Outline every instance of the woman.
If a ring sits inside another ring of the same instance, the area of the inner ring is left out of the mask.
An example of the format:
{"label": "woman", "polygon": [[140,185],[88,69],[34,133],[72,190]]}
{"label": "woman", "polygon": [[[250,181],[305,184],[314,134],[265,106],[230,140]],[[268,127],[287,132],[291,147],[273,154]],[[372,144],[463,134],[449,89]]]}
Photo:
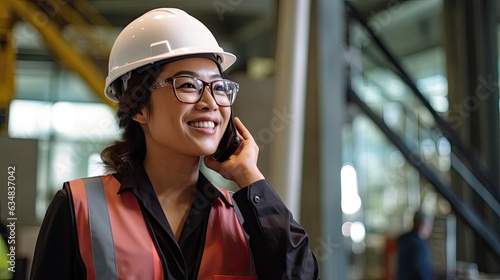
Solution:
{"label": "woman", "polygon": [[[258,148],[252,136],[239,119],[234,119],[242,143],[227,161],[219,162],[212,158],[228,124],[238,85],[222,77],[223,73],[236,59],[233,55],[222,50],[209,30],[199,21],[179,9],[156,9],[145,14],[128,25],[117,38],[110,54],[110,71],[106,81],[106,96],[119,104],[118,114],[119,124],[123,131],[123,139],[102,151],[102,159],[113,172],[112,174],[66,182],[62,190],[57,193],[48,209],[38,238],[30,279],[257,279],[318,279],[317,261],[309,248],[309,240],[303,228],[299,226],[257,167]],[[236,182],[240,189],[233,194],[212,185],[199,171],[200,156],[207,167]]]}

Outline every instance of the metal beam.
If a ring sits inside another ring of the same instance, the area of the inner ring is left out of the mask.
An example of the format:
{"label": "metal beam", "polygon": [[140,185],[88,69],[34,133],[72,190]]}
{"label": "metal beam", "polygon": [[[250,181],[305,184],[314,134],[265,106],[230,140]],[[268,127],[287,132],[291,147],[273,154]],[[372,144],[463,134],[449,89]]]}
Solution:
{"label": "metal beam", "polygon": [[0,86],[0,134],[7,135],[8,127],[8,111],[10,103],[14,95],[14,76],[15,58],[16,60],[13,38],[13,31],[12,31],[15,20],[13,17],[10,5],[12,1],[6,0],[0,0],[0,5],[2,8],[0,11]]}
{"label": "metal beam", "polygon": [[86,16],[85,17],[89,22],[90,24],[102,26],[107,26],[112,27],[111,23],[92,5],[86,0],[74,0],[73,3],[78,11],[79,11]]}
{"label": "metal beam", "polygon": [[[499,111],[498,66],[497,29],[496,0],[463,1],[455,0],[445,0],[443,11],[445,34],[444,46],[447,56],[446,72],[448,81],[449,119],[453,121],[453,127],[464,143],[467,143],[478,157],[477,163],[472,167],[485,166],[489,178],[493,181],[491,190],[497,197],[500,193],[499,162],[500,153],[499,136]],[[470,234],[459,219],[457,234],[459,234],[457,241],[466,245],[457,248],[457,256],[462,259],[474,259],[481,271],[488,272],[500,272],[498,263],[492,262],[490,257],[485,253],[484,245],[481,241]],[[462,182],[457,174],[451,177],[453,187],[461,194],[462,198],[473,205],[496,231],[497,235],[500,231],[500,219]]]}
{"label": "metal beam", "polygon": [[345,121],[347,99],[344,94],[346,81],[345,66],[343,51],[345,31],[345,6],[344,1],[317,0],[316,17],[318,29],[317,31],[318,73],[317,81],[319,86],[318,97],[319,130],[320,192],[322,236],[322,254],[317,255],[320,261],[322,279],[347,279],[348,272],[347,255],[343,245],[344,239],[342,233],[343,215],[341,207],[341,185],[340,174],[342,166],[342,136],[341,132]]}
{"label": "metal beam", "polygon": [[452,190],[452,186],[444,184],[435,173],[421,160],[419,155],[412,152],[406,145],[402,139],[390,129],[387,125],[367,104],[363,102],[352,88],[348,88],[348,96],[382,131],[389,139],[401,152],[412,166],[419,171],[428,182],[432,184],[437,191],[446,199],[457,214],[464,219],[479,236],[489,245],[488,248],[494,253],[497,258],[500,258],[500,240],[494,231],[488,227],[481,216],[459,198]]}
{"label": "metal beam", "polygon": [[68,4],[59,0],[49,0],[45,3],[50,3],[51,7],[54,12],[68,23],[81,35],[88,41],[88,47],[84,50],[88,53],[92,53],[100,58],[108,59],[110,51],[112,42],[108,44],[108,40],[104,40],[104,38],[98,38],[95,33],[92,29],[93,28],[81,15],[81,14]]}
{"label": "metal beam", "polygon": [[48,45],[53,51],[55,55],[65,63],[67,67],[78,73],[87,83],[90,87],[100,98],[103,102],[113,107],[117,105],[109,100],[104,96],[104,76],[99,69],[93,64],[89,58],[77,52],[75,47],[61,36],[60,32],[53,20],[45,13],[36,7],[32,2],[19,0],[20,1],[10,1],[13,9],[21,18],[31,23],[43,37]]}
{"label": "metal beam", "polygon": [[278,193],[290,210],[296,220],[300,220],[300,195],[301,191],[304,126],[306,86],[306,70],[307,62],[310,2],[306,0],[286,0],[280,1],[279,10],[279,16],[276,59],[276,79],[274,108],[273,113],[285,116],[284,124],[273,124],[272,129],[275,135],[271,150],[270,180]]}

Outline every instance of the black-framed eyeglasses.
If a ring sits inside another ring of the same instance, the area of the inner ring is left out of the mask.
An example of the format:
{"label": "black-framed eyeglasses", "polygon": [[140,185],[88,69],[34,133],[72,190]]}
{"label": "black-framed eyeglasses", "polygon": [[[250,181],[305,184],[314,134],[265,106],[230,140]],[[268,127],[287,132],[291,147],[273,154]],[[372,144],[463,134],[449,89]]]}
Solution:
{"label": "black-framed eyeglasses", "polygon": [[230,106],[233,104],[240,86],[235,82],[225,79],[215,80],[211,82],[206,82],[197,78],[189,76],[178,76],[176,77],[171,77],[157,83],[150,87],[151,92],[155,90],[166,86],[170,84],[173,86],[174,92],[176,97],[181,103],[194,104],[200,101],[203,95],[204,89],[209,85],[209,90],[212,96],[218,105],[225,107]]}

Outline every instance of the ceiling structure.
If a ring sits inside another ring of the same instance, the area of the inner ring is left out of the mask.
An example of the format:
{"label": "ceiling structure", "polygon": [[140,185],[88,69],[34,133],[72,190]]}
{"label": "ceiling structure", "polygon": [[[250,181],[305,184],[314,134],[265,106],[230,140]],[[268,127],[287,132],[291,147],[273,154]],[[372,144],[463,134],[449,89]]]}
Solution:
{"label": "ceiling structure", "polygon": [[274,45],[277,1],[261,0],[246,1],[242,0],[217,0],[211,1],[189,0],[170,0],[166,1],[150,0],[88,0],[87,2],[103,15],[112,25],[121,28],[125,26],[133,20],[149,10],[162,7],[170,7],[182,9],[200,20],[211,30],[221,46],[227,51],[235,53],[239,59],[233,68],[244,68],[246,59],[253,56],[274,57]]}
{"label": "ceiling structure", "polygon": [[[247,59],[253,57],[273,58],[275,54],[275,40],[276,36],[278,0],[254,0],[250,1],[240,0],[144,0],[86,0],[88,4],[101,14],[116,30],[116,35],[124,27],[133,20],[149,10],[161,7],[173,7],[183,9],[201,21],[213,32],[219,43],[225,50],[236,54],[239,60],[231,70],[245,69]],[[380,35],[387,41],[391,48],[399,57],[418,52],[439,44],[442,31],[434,27],[439,24],[442,0],[410,1],[378,0],[352,0],[351,2],[367,20],[380,29]],[[40,45],[26,40],[19,48],[18,56],[22,59],[46,60],[48,52],[40,51]],[[85,0],[64,0],[69,3]],[[111,44],[114,40],[114,36],[108,36]]]}

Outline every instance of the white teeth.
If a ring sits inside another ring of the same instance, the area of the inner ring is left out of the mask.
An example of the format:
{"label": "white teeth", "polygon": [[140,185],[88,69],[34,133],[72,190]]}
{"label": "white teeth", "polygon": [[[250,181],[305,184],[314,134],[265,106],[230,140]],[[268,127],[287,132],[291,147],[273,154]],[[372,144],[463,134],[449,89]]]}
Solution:
{"label": "white teeth", "polygon": [[201,128],[213,128],[215,127],[215,123],[211,121],[203,121],[201,122],[189,122],[189,125],[194,127]]}

